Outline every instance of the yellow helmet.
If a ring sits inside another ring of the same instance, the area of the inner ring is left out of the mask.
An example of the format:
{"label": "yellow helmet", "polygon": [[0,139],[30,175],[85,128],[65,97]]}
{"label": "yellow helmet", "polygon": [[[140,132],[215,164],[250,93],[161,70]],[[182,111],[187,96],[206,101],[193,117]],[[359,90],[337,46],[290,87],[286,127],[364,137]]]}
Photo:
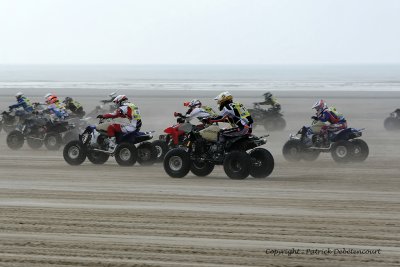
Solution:
{"label": "yellow helmet", "polygon": [[232,95],[227,91],[221,93],[216,97],[213,99],[216,100],[218,105],[220,105],[225,102],[233,99]]}

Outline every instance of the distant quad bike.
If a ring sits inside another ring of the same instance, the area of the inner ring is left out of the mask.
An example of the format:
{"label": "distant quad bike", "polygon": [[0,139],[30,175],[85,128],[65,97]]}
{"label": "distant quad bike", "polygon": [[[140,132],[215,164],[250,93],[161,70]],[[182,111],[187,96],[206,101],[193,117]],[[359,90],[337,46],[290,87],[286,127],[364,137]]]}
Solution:
{"label": "distant quad bike", "polygon": [[171,149],[165,156],[163,164],[165,170],[168,175],[174,178],[181,178],[187,175],[189,171],[198,176],[208,176],[213,170],[215,165],[223,165],[225,172],[230,179],[245,179],[250,175],[256,178],[264,178],[270,175],[274,168],[274,158],[268,150],[258,147],[266,143],[266,136],[258,137],[251,135],[230,138],[223,145],[217,142],[220,129],[218,125],[211,125],[201,130],[197,128],[189,123],[183,123],[179,129],[187,134],[183,146]]}
{"label": "distant quad bike", "polygon": [[283,114],[278,110],[273,108],[267,109],[262,109],[258,103],[254,103],[254,108],[252,109],[248,109],[254,121],[253,128],[254,128],[259,125],[263,126],[265,130],[270,131],[283,131],[286,126],[286,122],[283,117]]}
{"label": "distant quad bike", "polygon": [[[114,156],[117,162],[121,166],[132,166],[137,162],[142,165],[151,165],[156,161],[157,151],[153,144],[147,141],[153,139],[152,132],[140,132],[138,131],[125,134],[120,132],[116,136],[116,141],[117,145],[113,153],[108,152],[108,146],[109,146],[107,134],[105,131],[97,131],[95,126],[88,126],[83,133],[79,136],[79,140],[74,140],[65,145],[63,152],[63,156],[66,162],[71,165],[79,165],[84,162],[86,158],[91,162],[98,165],[103,164],[108,160],[110,156]],[[104,119],[100,119],[100,123],[104,123]]]}
{"label": "distant quad bike", "polygon": [[327,124],[314,120],[310,127],[303,126],[295,135],[291,134],[289,139],[283,147],[283,156],[287,161],[294,162],[302,160],[308,161],[312,161],[316,160],[321,152],[329,152],[336,163],[360,162],[365,161],[369,154],[369,149],[367,143],[361,139],[363,129],[347,128],[333,133],[329,133],[328,138],[329,139],[328,144],[324,143],[319,134],[321,127]]}
{"label": "distant quad bike", "polygon": [[400,109],[396,109],[395,111],[390,113],[390,116],[385,119],[384,122],[384,126],[386,130],[391,131],[396,130],[400,130]]}
{"label": "distant quad bike", "polygon": [[40,148],[44,144],[48,150],[57,150],[61,147],[62,143],[63,136],[69,132],[73,131],[75,126],[65,121],[54,121],[42,116],[38,116],[25,119],[23,123],[17,125],[16,129],[10,132],[7,137],[7,144],[10,149],[17,150],[21,148],[26,140],[29,147],[36,150]]}
{"label": "distant quad bike", "polygon": [[96,115],[101,115],[106,113],[110,113],[115,111],[116,107],[113,101],[117,93],[118,92],[111,92],[113,93],[109,94],[109,99],[100,100],[101,104],[101,105],[96,106],[94,110],[93,110],[85,116],[88,118],[95,118],[98,116]]}

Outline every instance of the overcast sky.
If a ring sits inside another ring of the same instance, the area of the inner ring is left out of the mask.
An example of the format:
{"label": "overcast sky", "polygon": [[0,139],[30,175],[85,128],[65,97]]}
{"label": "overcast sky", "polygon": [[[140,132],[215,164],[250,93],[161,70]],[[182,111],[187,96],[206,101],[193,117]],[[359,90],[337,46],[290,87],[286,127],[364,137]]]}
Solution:
{"label": "overcast sky", "polygon": [[400,1],[396,0],[0,0],[0,64],[322,64],[361,63],[400,63]]}

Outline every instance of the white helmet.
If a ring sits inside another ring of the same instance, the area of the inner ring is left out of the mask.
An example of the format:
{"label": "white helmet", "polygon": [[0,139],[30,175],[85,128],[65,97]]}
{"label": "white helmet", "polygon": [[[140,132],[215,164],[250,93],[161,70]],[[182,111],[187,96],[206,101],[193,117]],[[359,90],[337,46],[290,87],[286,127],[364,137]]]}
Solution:
{"label": "white helmet", "polygon": [[318,100],[312,107],[312,109],[316,109],[319,112],[324,110],[327,109],[327,105],[324,100],[320,99],[322,100]]}
{"label": "white helmet", "polygon": [[46,100],[53,94],[51,93],[47,93],[44,97],[45,101]]}
{"label": "white helmet", "polygon": [[233,99],[232,95],[227,91],[221,93],[213,99],[217,101],[217,104],[221,105],[221,104],[225,102]]}
{"label": "white helmet", "polygon": [[119,95],[117,96],[113,99],[113,102],[118,105],[122,105],[123,102],[128,101],[128,97],[127,99],[126,95]]}
{"label": "white helmet", "polygon": [[22,92],[17,92],[19,93],[16,93],[15,97],[18,99],[24,95]]}
{"label": "white helmet", "polygon": [[197,99],[194,99],[190,101],[187,106],[190,108],[192,108],[196,106],[200,106],[199,107],[203,104]]}

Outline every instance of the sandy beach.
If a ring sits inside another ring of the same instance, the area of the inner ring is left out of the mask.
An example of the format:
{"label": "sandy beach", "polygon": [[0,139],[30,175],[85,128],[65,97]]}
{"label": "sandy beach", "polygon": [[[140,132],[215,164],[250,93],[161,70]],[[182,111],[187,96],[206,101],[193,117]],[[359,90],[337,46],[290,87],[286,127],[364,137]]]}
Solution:
{"label": "sandy beach", "polygon": [[[41,267],[52,266],[364,266],[400,266],[400,163],[400,132],[388,132],[383,127],[383,121],[395,108],[399,108],[399,92],[327,92],[283,91],[275,93],[281,105],[288,126],[281,132],[271,132],[266,145],[275,158],[275,170],[267,179],[249,179],[238,181],[227,178],[221,166],[217,166],[210,176],[202,178],[191,175],[181,179],[174,179],[167,176],[161,164],[121,168],[112,157],[105,165],[96,166],[87,161],[81,166],[73,167],[64,162],[61,151],[51,152],[44,149],[33,151],[25,145],[20,151],[12,151],[6,146],[4,130],[0,135],[0,266],[14,267],[19,266]],[[370,155],[364,163],[337,165],[328,154],[323,154],[314,162],[291,163],[284,160],[281,150],[289,135],[310,122],[311,106],[321,97],[345,114],[351,127],[366,128],[363,138],[369,145]],[[143,130],[156,130],[155,139],[168,126],[174,123],[173,111],[185,111],[182,103],[196,96],[206,104],[215,106],[213,99],[220,91],[133,91],[122,91],[141,108],[143,119]],[[62,97],[75,96],[90,112],[109,92],[105,90],[88,90],[66,89],[55,92]],[[249,107],[256,101],[260,101],[262,92],[233,92],[237,100]],[[14,99],[15,89],[1,91],[0,106],[3,111]],[[28,89],[24,93],[34,101],[41,101],[46,90]],[[266,134],[259,126],[254,132],[258,135]],[[289,249],[294,249],[293,254],[287,255]]]}

